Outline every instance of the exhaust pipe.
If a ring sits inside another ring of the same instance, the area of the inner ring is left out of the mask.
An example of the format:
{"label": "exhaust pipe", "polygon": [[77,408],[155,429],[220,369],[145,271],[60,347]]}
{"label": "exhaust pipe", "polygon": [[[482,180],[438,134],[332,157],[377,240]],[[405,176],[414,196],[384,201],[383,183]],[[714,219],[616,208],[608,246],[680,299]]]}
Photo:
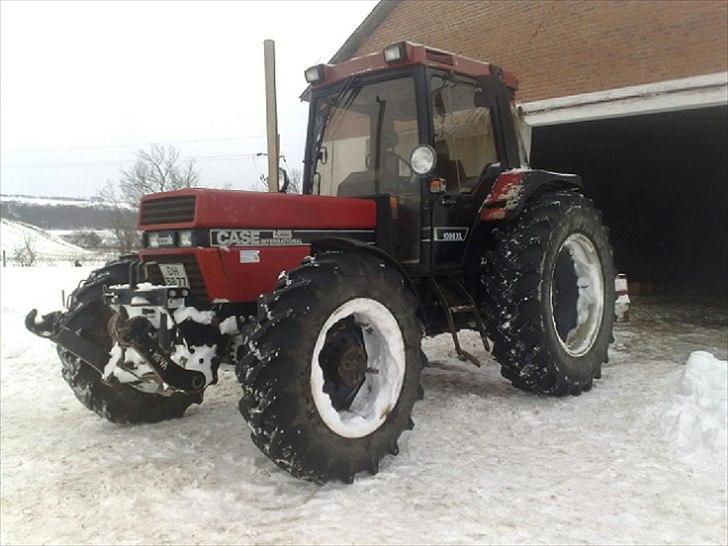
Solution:
{"label": "exhaust pipe", "polygon": [[268,168],[268,192],[277,192],[279,188],[279,138],[277,130],[277,113],[276,94],[275,71],[275,44],[273,40],[264,40],[264,57],[266,104],[267,146]]}

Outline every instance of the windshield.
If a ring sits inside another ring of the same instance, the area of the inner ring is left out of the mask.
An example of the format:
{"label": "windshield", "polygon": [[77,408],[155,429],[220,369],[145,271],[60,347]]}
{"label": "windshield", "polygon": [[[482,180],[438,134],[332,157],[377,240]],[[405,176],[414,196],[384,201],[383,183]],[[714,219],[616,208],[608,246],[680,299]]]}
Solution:
{"label": "windshield", "polygon": [[421,193],[419,178],[412,173],[409,163],[411,152],[419,145],[419,137],[415,80],[411,75],[372,83],[362,83],[362,79],[350,79],[336,92],[318,97],[313,104],[314,126],[310,159],[311,193],[329,196],[367,197],[389,193],[394,236],[393,242],[395,255],[402,261],[413,263],[420,260],[420,215]]}
{"label": "windshield", "polygon": [[410,76],[363,85],[359,80],[349,80],[338,92],[318,98],[315,105],[315,121],[312,156],[313,193],[331,196],[362,196],[386,193],[397,194],[410,190],[413,183],[409,162],[410,153],[419,143],[414,79]]}

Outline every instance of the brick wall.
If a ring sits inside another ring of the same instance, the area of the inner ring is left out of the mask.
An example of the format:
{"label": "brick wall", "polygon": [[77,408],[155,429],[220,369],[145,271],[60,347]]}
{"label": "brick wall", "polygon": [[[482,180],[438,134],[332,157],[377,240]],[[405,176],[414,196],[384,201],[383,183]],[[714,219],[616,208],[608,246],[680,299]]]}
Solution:
{"label": "brick wall", "polygon": [[380,50],[386,45],[401,40],[411,40],[498,64],[516,74],[520,82],[518,97],[522,102],[724,71],[728,68],[728,2],[722,0],[660,1],[512,1],[453,1],[403,0],[360,46],[357,55]]}

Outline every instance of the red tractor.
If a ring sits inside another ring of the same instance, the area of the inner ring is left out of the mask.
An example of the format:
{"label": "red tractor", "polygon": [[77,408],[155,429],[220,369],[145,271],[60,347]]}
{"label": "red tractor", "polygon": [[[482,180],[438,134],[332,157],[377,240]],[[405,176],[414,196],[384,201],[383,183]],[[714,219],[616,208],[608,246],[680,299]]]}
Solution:
{"label": "red tractor", "polygon": [[579,176],[528,169],[514,99],[517,79],[497,66],[404,41],[379,52],[332,65],[318,65],[305,71],[311,94],[302,194],[193,189],[147,195],[140,204],[139,222],[144,248],[138,255],[124,256],[96,271],[71,294],[67,310],[38,317],[34,309],[25,320],[30,330],[57,343],[64,377],[82,404],[112,422],[145,423],[180,417],[191,403],[201,403],[205,389],[217,381],[220,364],[233,365],[243,390],[238,408],[252,430],[251,439],[272,461],[295,476],[321,482],[336,478],[349,483],[359,471],[376,472],[384,455],[397,453],[400,433],[413,427],[412,405],[423,396],[419,377],[427,361],[420,347],[423,336],[449,332],[461,361],[480,362],[458,344],[459,329],[474,328],[502,367],[502,373],[514,386],[537,394],[574,395],[589,390],[607,358],[614,317],[614,272],[607,232],[596,209],[583,194]]}

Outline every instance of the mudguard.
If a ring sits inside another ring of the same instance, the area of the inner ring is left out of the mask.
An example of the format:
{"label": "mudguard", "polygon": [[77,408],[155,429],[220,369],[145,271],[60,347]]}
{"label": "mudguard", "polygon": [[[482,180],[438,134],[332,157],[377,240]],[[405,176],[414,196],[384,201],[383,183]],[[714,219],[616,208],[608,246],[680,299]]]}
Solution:
{"label": "mudguard", "polygon": [[582,180],[578,175],[559,173],[542,170],[520,169],[515,169],[501,173],[494,183],[479,212],[479,219],[486,222],[500,220],[508,220],[518,216],[526,203],[534,194],[544,191],[559,189],[571,189],[579,191],[583,188]]}
{"label": "mudguard", "polygon": [[354,252],[369,254],[377,257],[402,274],[408,288],[417,296],[418,293],[411,278],[402,265],[396,258],[384,250],[376,246],[368,244],[358,240],[343,238],[324,238],[314,241],[311,245],[311,256],[320,252],[331,251]]}

